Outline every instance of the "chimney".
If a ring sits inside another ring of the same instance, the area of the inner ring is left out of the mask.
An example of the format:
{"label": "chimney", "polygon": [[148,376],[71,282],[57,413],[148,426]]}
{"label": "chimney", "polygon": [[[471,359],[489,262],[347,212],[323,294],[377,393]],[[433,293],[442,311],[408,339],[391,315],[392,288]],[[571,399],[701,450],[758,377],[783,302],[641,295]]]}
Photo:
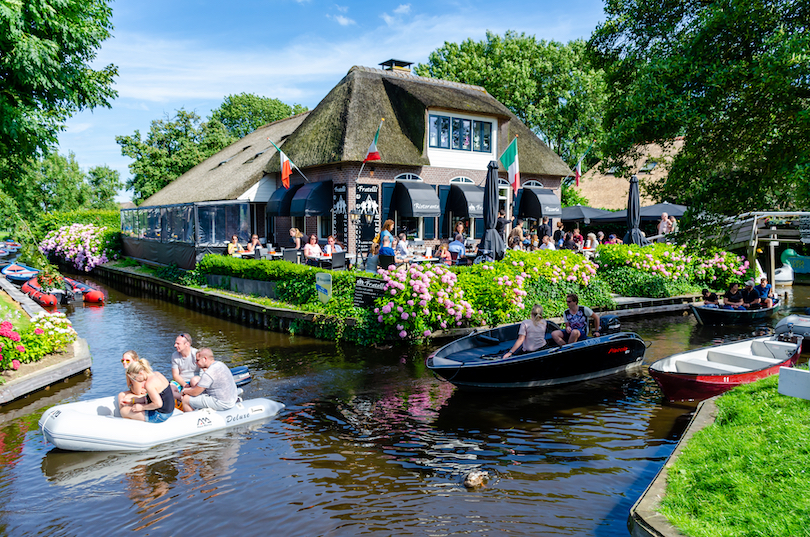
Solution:
{"label": "chimney", "polygon": [[402,60],[391,59],[386,61],[379,64],[383,67],[383,70],[389,70],[398,71],[411,72],[410,66],[411,66],[413,62],[402,61]]}

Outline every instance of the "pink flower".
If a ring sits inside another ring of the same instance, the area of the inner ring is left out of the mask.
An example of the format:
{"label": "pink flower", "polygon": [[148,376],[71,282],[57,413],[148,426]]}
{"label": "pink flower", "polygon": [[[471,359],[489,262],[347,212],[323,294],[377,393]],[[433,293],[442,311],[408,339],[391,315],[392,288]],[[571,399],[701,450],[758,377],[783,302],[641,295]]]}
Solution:
{"label": "pink flower", "polygon": [[13,360],[12,361],[12,369],[14,370],[18,370],[21,364],[19,360],[15,359]]}
{"label": "pink flower", "polygon": [[25,349],[23,345],[18,345],[17,344],[16,349],[18,352],[23,353],[25,352]]}
{"label": "pink flower", "polygon": [[406,338],[407,336],[407,332],[403,330],[399,333],[399,336],[402,338]]}

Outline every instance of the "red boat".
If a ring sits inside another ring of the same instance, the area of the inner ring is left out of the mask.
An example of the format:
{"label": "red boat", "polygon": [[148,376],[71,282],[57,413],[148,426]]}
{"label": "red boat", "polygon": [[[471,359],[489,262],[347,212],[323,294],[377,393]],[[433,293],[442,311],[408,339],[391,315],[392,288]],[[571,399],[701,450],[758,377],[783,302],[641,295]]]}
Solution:
{"label": "red boat", "polygon": [[802,337],[795,335],[791,338],[779,336],[768,336],[698,349],[674,355],[655,362],[649,368],[650,374],[661,387],[666,398],[671,401],[692,400],[702,400],[720,394],[738,385],[752,382],[778,373],[780,367],[791,367],[796,363],[801,352]]}
{"label": "red boat", "polygon": [[64,279],[71,291],[69,294],[66,289],[60,289],[44,291],[38,283],[37,278],[33,278],[23,284],[21,290],[43,307],[54,307],[60,303],[66,303],[80,293],[85,303],[94,304],[103,304],[104,300],[104,296],[102,292],[78,281],[65,277]]}
{"label": "red boat", "polygon": [[81,293],[85,303],[98,304],[103,304],[105,299],[104,294],[100,291],[88,285],[65,276],[65,281],[71,285],[75,294]]}
{"label": "red boat", "polygon": [[55,307],[59,302],[61,298],[57,298],[56,293],[45,292],[41,288],[36,277],[29,280],[22,285],[21,289],[23,293],[27,294],[30,298],[44,307]]}

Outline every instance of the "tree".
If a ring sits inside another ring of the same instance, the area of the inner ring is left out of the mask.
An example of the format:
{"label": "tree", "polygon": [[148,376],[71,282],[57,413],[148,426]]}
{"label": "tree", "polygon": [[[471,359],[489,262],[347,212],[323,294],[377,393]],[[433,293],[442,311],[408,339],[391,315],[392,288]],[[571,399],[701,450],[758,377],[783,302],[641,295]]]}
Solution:
{"label": "tree", "polygon": [[[485,41],[478,42],[468,39],[460,44],[448,43],[431,53],[427,64],[419,64],[414,71],[419,75],[482,86],[494,97],[509,108],[515,115],[552,147],[564,161],[573,166],[593,140],[602,138],[602,111],[605,104],[606,90],[602,73],[590,67],[585,59],[586,45],[583,40],[575,40],[566,45],[552,41],[538,40],[533,36],[507,31],[503,37],[487,32]],[[598,150],[588,153],[589,164],[598,161],[600,157]]]}
{"label": "tree", "polygon": [[699,212],[734,215],[751,210],[792,210],[807,206],[810,196],[810,51],[810,0],[641,0],[630,3],[619,0],[606,1],[607,20],[598,27],[590,40],[596,65],[605,69],[611,94],[605,119],[610,135],[606,138],[605,151],[612,158],[608,165],[619,164],[626,158],[636,158],[636,144],[655,142],[666,144],[679,135],[684,135],[684,147],[674,158],[666,181],[647,189],[658,199],[685,203]]}
{"label": "tree", "polygon": [[115,198],[117,193],[124,185],[120,178],[119,172],[105,165],[91,168],[88,172],[87,180],[89,184],[91,191],[90,207],[94,209],[108,209],[113,210],[118,208]]}
{"label": "tree", "polygon": [[173,119],[168,116],[163,120],[153,120],[146,140],[142,140],[138,130],[131,136],[116,136],[116,142],[121,146],[123,155],[133,158],[134,162],[129,165],[132,175],[126,184],[127,189],[132,189],[134,193],[134,201],[138,203],[150,196],[193,167],[231,143],[235,140],[219,121],[202,122],[198,114],[179,109]]}
{"label": "tree", "polygon": [[307,107],[297,104],[290,106],[277,99],[261,97],[254,94],[242,93],[237,95],[230,95],[226,97],[220,107],[212,112],[211,119],[222,123],[231,135],[236,139],[242,138],[257,128],[269,123],[307,111]]}
{"label": "tree", "polygon": [[111,35],[111,10],[108,0],[19,0],[0,3],[0,157],[9,163],[8,170],[13,173],[19,170],[26,160],[40,156],[56,144],[58,132],[63,129],[66,119],[75,112],[100,106],[110,107],[109,102],[118,94],[111,87],[118,69],[112,64],[97,70],[91,67],[101,43]]}

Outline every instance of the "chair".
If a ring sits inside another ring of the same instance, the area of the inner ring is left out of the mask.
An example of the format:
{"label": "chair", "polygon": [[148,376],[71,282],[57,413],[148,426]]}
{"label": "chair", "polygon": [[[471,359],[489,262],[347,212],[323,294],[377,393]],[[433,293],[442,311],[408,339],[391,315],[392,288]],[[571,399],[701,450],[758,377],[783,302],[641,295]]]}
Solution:
{"label": "chair", "polygon": [[458,264],[459,253],[456,251],[450,251],[451,259],[451,264],[454,265]]}
{"label": "chair", "polygon": [[390,255],[379,255],[378,267],[388,270],[389,266],[396,265],[395,257]]}
{"label": "chair", "polygon": [[264,250],[260,247],[256,247],[255,249],[254,247],[254,259],[259,260],[261,260],[263,258],[262,254],[262,250]]}
{"label": "chair", "polygon": [[336,252],[332,254],[332,270],[346,270],[346,252]]}
{"label": "chair", "polygon": [[294,249],[285,249],[282,253],[282,260],[287,261],[294,263],[299,263],[298,250]]}

